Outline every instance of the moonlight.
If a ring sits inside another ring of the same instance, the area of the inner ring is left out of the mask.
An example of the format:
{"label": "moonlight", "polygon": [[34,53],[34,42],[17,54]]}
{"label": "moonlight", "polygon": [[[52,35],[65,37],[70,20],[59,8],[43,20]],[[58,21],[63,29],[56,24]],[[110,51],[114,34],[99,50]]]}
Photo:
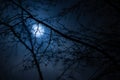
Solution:
{"label": "moonlight", "polygon": [[32,34],[37,37],[41,37],[44,33],[44,29],[42,24],[34,24],[32,27]]}

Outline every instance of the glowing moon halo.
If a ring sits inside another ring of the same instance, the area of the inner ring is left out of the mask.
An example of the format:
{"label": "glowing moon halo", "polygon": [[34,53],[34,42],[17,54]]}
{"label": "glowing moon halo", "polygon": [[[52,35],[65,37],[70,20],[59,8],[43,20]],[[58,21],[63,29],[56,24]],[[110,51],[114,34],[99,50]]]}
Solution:
{"label": "glowing moon halo", "polygon": [[34,24],[32,27],[32,34],[37,37],[39,37],[43,35],[44,33],[44,29],[42,24]]}

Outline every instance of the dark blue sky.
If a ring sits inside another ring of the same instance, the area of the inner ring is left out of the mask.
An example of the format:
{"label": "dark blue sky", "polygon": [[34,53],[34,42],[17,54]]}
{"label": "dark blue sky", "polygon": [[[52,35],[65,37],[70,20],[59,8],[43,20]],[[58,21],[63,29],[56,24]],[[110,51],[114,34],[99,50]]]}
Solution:
{"label": "dark blue sky", "polygon": [[[119,29],[120,22],[119,24],[120,18],[119,11],[113,6],[112,6],[103,0],[102,1],[90,0],[45,0],[47,1],[41,0],[24,0],[26,1],[22,1],[22,6],[33,15],[37,19],[42,21],[68,36],[85,42],[91,44],[89,45],[94,45],[97,47],[102,47],[105,52],[107,52],[118,60],[119,59],[120,35],[120,27]],[[4,30],[6,32],[8,28],[0,24],[0,76],[1,80],[27,80],[25,79],[32,80],[39,80],[39,77],[36,68],[29,68],[29,70],[24,70],[23,68],[27,65],[31,64],[32,57],[31,57],[30,53],[25,47],[25,46],[20,43],[15,44],[17,43],[10,41],[14,39],[14,37],[8,34],[9,33],[3,34]],[[51,43],[46,52],[47,58],[45,56],[41,61],[41,67],[43,74],[44,80],[56,80],[56,79],[63,71],[65,66],[61,62],[57,62],[57,65],[54,65],[55,61],[51,59],[51,62],[48,57],[52,55],[58,57],[60,53],[64,53],[62,55],[66,57],[66,56],[72,58],[76,57],[75,55],[78,53],[84,56],[84,54],[88,54],[88,56],[102,56],[97,51],[92,49],[85,45],[79,44],[76,43],[62,37],[58,34],[53,31],[52,34],[52,39]],[[84,59],[81,61],[77,60],[82,65],[76,68],[78,68],[77,70],[75,67],[77,64],[71,67],[66,74],[72,72],[77,80],[88,80],[88,78],[99,68],[98,64],[103,61],[101,60],[91,60],[92,62],[87,58],[89,60]],[[17,7],[10,2],[6,0],[6,1],[1,0],[0,11],[1,9],[0,16],[0,21],[1,19],[11,25],[13,25],[17,23],[17,22],[21,20],[20,18],[16,19],[15,15],[18,14],[18,18],[21,13],[21,9]],[[50,36],[50,29],[44,26],[46,34],[45,34],[37,40],[38,44],[36,43],[36,47],[38,47],[37,44],[41,45],[42,46],[39,51],[39,53],[45,50],[45,49],[49,43]],[[38,23],[34,20],[32,19],[28,19],[24,22],[27,24],[28,29],[31,29],[32,25]],[[15,28],[15,29],[19,31],[22,30],[21,25],[20,25]],[[111,2],[116,5],[115,6],[119,7],[118,4],[117,5],[115,1]],[[24,11],[24,18],[28,16],[26,14]],[[28,35],[24,33],[20,33],[24,36]],[[36,39],[32,36],[34,43]],[[40,59],[39,55],[37,53],[38,59]],[[28,41],[25,42],[29,45],[30,45]],[[90,52],[87,50],[90,50],[94,52]],[[66,80],[72,80],[70,79],[66,78]],[[68,50],[69,51],[64,51],[64,50]],[[81,55],[77,55],[78,57]],[[102,71],[98,71],[98,73],[100,72]],[[103,65],[100,66],[104,67]],[[100,70],[104,69],[101,68]],[[79,73],[76,72],[78,71]]]}

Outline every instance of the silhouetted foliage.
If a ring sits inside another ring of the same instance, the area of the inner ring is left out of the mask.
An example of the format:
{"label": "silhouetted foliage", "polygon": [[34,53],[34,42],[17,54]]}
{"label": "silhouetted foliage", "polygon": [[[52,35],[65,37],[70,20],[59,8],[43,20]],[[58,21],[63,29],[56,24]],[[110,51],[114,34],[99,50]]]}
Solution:
{"label": "silhouetted foliage", "polygon": [[[115,0],[115,1],[110,0],[110,1],[103,0],[99,1],[93,0],[65,0],[67,1],[61,0],[23,0],[7,0],[5,1],[1,0],[0,3],[4,3],[0,5],[0,40],[1,45],[0,46],[1,49],[4,49],[4,46],[7,44],[16,48],[17,45],[21,45],[22,44],[27,51],[24,58],[23,62],[22,62],[24,70],[28,70],[34,68],[36,68],[38,72],[40,79],[40,80],[44,80],[43,74],[41,68],[41,64],[44,64],[45,66],[49,66],[49,64],[56,65],[61,62],[64,66],[63,72],[58,76],[56,80],[80,80],[77,74],[81,74],[80,73],[83,68],[91,67],[95,68],[95,72],[91,72],[91,76],[86,79],[91,80],[100,80],[109,79],[109,76],[115,73],[118,75],[115,80],[119,80],[119,74],[120,59],[119,61],[120,55],[119,56],[120,49],[119,51],[120,43],[120,27],[119,29],[120,21],[120,17],[119,13],[120,13],[119,1]],[[33,35],[32,30],[32,26],[35,24],[44,26],[45,32],[41,37],[36,37],[37,33],[37,30],[35,35]]]}

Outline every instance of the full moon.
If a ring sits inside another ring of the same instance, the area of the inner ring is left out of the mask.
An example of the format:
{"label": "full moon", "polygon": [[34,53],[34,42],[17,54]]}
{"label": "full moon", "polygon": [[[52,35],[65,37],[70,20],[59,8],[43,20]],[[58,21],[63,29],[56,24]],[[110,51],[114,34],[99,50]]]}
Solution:
{"label": "full moon", "polygon": [[34,24],[32,27],[32,34],[37,37],[41,37],[44,33],[44,29],[42,24]]}

